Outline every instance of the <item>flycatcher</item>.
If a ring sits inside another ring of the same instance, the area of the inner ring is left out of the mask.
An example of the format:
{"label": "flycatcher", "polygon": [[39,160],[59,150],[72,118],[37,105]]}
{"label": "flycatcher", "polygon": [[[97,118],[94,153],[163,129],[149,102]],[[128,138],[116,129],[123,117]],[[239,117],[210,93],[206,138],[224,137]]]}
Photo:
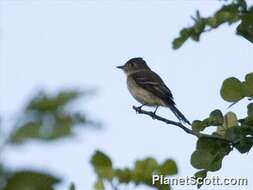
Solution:
{"label": "flycatcher", "polygon": [[155,114],[159,106],[168,107],[174,114],[178,118],[180,122],[182,121],[191,125],[184,115],[177,109],[171,92],[169,88],[165,84],[158,74],[157,74],[151,70],[143,59],[139,57],[133,58],[128,61],[122,66],[118,66],[116,67],[123,70],[127,77],[127,85],[128,89],[132,95],[136,100],[142,104],[139,108],[141,108],[144,106],[156,106],[154,113]]}

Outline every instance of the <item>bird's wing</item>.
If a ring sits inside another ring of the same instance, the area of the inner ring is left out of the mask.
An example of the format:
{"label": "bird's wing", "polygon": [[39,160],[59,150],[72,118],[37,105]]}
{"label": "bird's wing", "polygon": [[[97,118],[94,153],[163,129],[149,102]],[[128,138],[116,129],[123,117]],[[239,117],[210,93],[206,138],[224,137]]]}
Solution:
{"label": "bird's wing", "polygon": [[156,96],[160,98],[167,103],[171,105],[175,105],[172,94],[170,90],[165,84],[159,76],[155,72],[145,71],[142,71],[134,73],[133,72],[132,76],[136,84],[150,92]]}

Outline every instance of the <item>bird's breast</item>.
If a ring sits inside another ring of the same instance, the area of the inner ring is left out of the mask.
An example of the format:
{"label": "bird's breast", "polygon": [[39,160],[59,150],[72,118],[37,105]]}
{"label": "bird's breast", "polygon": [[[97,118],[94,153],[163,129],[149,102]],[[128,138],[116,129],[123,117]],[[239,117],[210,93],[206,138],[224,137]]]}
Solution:
{"label": "bird's breast", "polygon": [[142,104],[149,105],[149,106],[153,106],[157,105],[164,106],[164,102],[159,98],[152,94],[152,93],[141,87],[136,83],[132,77],[128,77],[127,80],[127,85],[128,89],[131,94],[136,100]]}

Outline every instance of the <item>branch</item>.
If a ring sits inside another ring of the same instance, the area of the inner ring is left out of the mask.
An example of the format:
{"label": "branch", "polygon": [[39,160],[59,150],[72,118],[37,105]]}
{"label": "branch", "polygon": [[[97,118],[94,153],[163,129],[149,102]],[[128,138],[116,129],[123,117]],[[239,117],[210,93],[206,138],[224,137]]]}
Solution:
{"label": "branch", "polygon": [[236,142],[231,141],[228,139],[218,136],[212,135],[196,132],[188,128],[181,123],[170,120],[167,119],[157,115],[153,112],[144,110],[139,107],[133,106],[133,108],[138,114],[142,114],[150,116],[153,119],[155,119],[163,122],[167,124],[176,126],[180,128],[186,132],[187,133],[197,137],[198,138],[202,138],[202,137],[215,139],[224,141],[231,144],[233,144]]}

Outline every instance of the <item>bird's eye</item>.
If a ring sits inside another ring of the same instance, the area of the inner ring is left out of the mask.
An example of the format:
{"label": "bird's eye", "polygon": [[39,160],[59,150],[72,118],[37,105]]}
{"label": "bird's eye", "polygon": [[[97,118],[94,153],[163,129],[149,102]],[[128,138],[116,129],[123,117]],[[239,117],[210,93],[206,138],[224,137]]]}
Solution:
{"label": "bird's eye", "polygon": [[134,63],[130,63],[130,67],[134,67],[136,65]]}

